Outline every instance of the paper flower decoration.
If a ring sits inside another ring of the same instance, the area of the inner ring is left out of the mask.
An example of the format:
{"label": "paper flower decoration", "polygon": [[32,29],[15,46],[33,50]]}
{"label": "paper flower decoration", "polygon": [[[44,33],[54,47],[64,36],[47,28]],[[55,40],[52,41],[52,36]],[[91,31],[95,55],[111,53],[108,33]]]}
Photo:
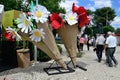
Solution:
{"label": "paper flower decoration", "polygon": [[19,17],[21,18],[19,18],[20,22],[17,26],[19,27],[17,28],[21,28],[21,32],[23,32],[27,33],[32,30],[31,27],[32,25],[33,27],[33,23],[29,20],[31,19],[27,18],[25,13],[22,14],[21,13]]}
{"label": "paper flower decoration", "polygon": [[31,37],[30,35],[31,40],[37,42],[41,41],[42,37],[44,39],[45,32],[44,34],[43,29],[34,29],[31,33]]}
{"label": "paper flower decoration", "polygon": [[49,20],[51,24],[54,29],[58,29],[64,22],[64,20],[58,15],[60,14],[54,13],[49,16]]}
{"label": "paper flower decoration", "polygon": [[77,13],[78,17],[79,26],[81,27],[81,28],[90,22],[90,20],[88,16],[87,17],[87,13],[86,9],[82,6],[79,7],[75,6],[75,4],[73,2],[72,11]]}
{"label": "paper flower decoration", "polygon": [[10,41],[15,41],[15,39],[12,39],[12,34],[9,32],[5,32],[7,31],[3,32],[3,34],[2,34],[5,38],[6,39]]}
{"label": "paper flower decoration", "polygon": [[69,25],[73,25],[77,23],[78,22],[77,19],[77,14],[72,12],[69,12],[65,14],[65,19]]}
{"label": "paper flower decoration", "polygon": [[15,39],[17,41],[22,40],[20,35],[17,33],[16,29],[14,29],[9,27],[7,28],[6,29],[6,33],[8,33],[10,37],[11,34],[11,38],[14,40]]}
{"label": "paper flower decoration", "polygon": [[38,5],[36,6],[35,6],[31,12],[31,15],[33,16],[31,16],[34,20],[35,18],[35,20],[38,24],[38,22],[45,23],[48,19],[48,15],[49,17],[50,12],[48,12],[46,8],[44,6]]}

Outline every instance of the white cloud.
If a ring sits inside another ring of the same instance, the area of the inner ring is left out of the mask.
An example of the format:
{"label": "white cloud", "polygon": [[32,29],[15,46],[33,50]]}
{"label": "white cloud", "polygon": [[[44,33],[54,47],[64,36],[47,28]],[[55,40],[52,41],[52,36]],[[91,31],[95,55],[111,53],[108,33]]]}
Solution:
{"label": "white cloud", "polygon": [[116,16],[118,17],[115,17],[113,22],[111,23],[114,24],[120,24],[120,17]]}
{"label": "white cloud", "polygon": [[111,25],[116,28],[120,28],[120,17],[116,16],[118,17],[115,17],[113,23],[112,21]]}
{"label": "white cloud", "polygon": [[67,12],[68,11],[71,9],[73,3],[77,4],[76,5],[80,2],[77,0],[61,0],[60,4],[59,2],[60,7],[64,8]]}
{"label": "white cloud", "polygon": [[120,6],[118,9],[118,12],[120,12]]}
{"label": "white cloud", "polygon": [[112,7],[112,3],[111,0],[88,0],[90,1],[94,3],[95,4],[88,4],[86,7],[86,8],[91,10],[94,11],[98,8],[107,7]]}
{"label": "white cloud", "polygon": [[90,11],[95,11],[96,10],[94,6],[90,4],[88,4],[86,8],[92,10]]}
{"label": "white cloud", "polygon": [[94,0],[95,7],[98,8],[107,7],[111,7],[112,5],[112,4],[111,0]]}

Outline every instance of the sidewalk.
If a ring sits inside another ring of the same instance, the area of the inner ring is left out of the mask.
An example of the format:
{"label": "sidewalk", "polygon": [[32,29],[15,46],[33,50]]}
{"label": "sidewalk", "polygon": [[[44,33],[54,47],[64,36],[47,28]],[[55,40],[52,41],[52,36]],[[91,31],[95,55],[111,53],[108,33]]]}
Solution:
{"label": "sidewalk", "polygon": [[[85,53],[82,58],[79,58],[76,60],[82,62],[86,64],[87,71],[84,71],[78,68],[75,69],[75,72],[71,73],[62,74],[54,75],[50,75],[50,76],[46,74],[43,70],[43,68],[48,67],[50,62],[41,62],[35,66],[31,66],[27,68],[17,68],[2,72],[0,72],[0,80],[1,80],[5,77],[7,78],[5,79],[16,80],[120,80],[120,64],[116,67],[108,67],[105,63],[105,56],[103,53],[103,58],[100,64],[99,62],[98,64],[95,52],[93,52],[93,48],[91,46],[90,51],[87,51],[86,46],[84,46],[84,51],[82,52],[86,52]],[[115,56],[118,61],[118,63],[120,63],[120,47],[117,47],[117,49],[115,55]],[[63,48],[64,60],[68,60],[70,59],[66,57],[67,54],[65,48]]]}

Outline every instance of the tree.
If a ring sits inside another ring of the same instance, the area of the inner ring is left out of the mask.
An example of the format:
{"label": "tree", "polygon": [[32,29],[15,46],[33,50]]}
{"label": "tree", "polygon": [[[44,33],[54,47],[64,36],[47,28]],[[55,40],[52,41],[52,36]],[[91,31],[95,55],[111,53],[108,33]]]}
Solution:
{"label": "tree", "polygon": [[64,9],[63,9],[59,7],[59,2],[62,0],[39,0],[39,4],[40,4],[44,6],[52,13],[52,12],[59,13],[65,13]]}
{"label": "tree", "polygon": [[86,34],[92,36],[93,36],[93,34],[92,27],[91,27],[87,25],[85,29],[84,34]]}
{"label": "tree", "polygon": [[113,27],[111,26],[104,26],[103,29],[103,33],[106,35],[108,31],[114,32],[115,31]]}
{"label": "tree", "polygon": [[115,11],[109,7],[102,7],[104,8],[97,9],[94,13],[94,18],[95,24],[103,23],[102,24],[103,26],[107,26],[110,25],[111,21],[113,21],[113,20],[116,15],[115,16]]}
{"label": "tree", "polygon": [[[15,10],[19,10],[24,12],[28,12],[29,11],[29,7],[31,2],[32,1],[36,4],[36,0],[30,0],[26,0],[26,2],[22,0],[0,0],[0,4],[3,4],[5,6],[4,9],[5,11],[15,9]],[[53,12],[60,13],[64,13],[65,12],[64,9],[60,8],[59,7],[58,3],[62,0],[37,0],[40,2],[37,2],[41,5],[45,6],[48,10],[48,11]]]}
{"label": "tree", "polygon": [[87,12],[88,15],[92,15],[93,13],[94,12],[88,9]]}
{"label": "tree", "polygon": [[24,11],[22,12],[27,12],[29,9],[29,3],[28,2],[24,3],[23,0],[0,0],[0,4],[3,4],[4,6],[4,10],[6,11],[16,9],[14,10]]}

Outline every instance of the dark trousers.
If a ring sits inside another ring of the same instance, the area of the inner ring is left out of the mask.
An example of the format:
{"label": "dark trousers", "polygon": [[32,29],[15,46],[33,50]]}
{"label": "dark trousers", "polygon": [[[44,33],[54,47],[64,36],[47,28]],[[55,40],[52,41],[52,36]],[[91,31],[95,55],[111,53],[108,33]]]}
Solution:
{"label": "dark trousers", "polygon": [[80,50],[83,51],[83,48],[84,44],[82,43],[80,43]]}
{"label": "dark trousers", "polygon": [[100,62],[102,58],[102,54],[104,46],[102,45],[97,45],[96,54],[99,62]]}
{"label": "dark trousers", "polygon": [[107,60],[109,61],[107,61],[110,67],[111,66],[113,65],[112,62],[112,61],[116,64],[117,64],[117,60],[115,59],[114,55],[116,48],[115,47],[113,48],[107,48],[106,52]]}
{"label": "dark trousers", "polygon": [[77,44],[77,48],[80,53],[80,46],[81,45]]}
{"label": "dark trousers", "polygon": [[89,48],[90,46],[89,42],[88,44],[87,42],[87,50],[91,49]]}

